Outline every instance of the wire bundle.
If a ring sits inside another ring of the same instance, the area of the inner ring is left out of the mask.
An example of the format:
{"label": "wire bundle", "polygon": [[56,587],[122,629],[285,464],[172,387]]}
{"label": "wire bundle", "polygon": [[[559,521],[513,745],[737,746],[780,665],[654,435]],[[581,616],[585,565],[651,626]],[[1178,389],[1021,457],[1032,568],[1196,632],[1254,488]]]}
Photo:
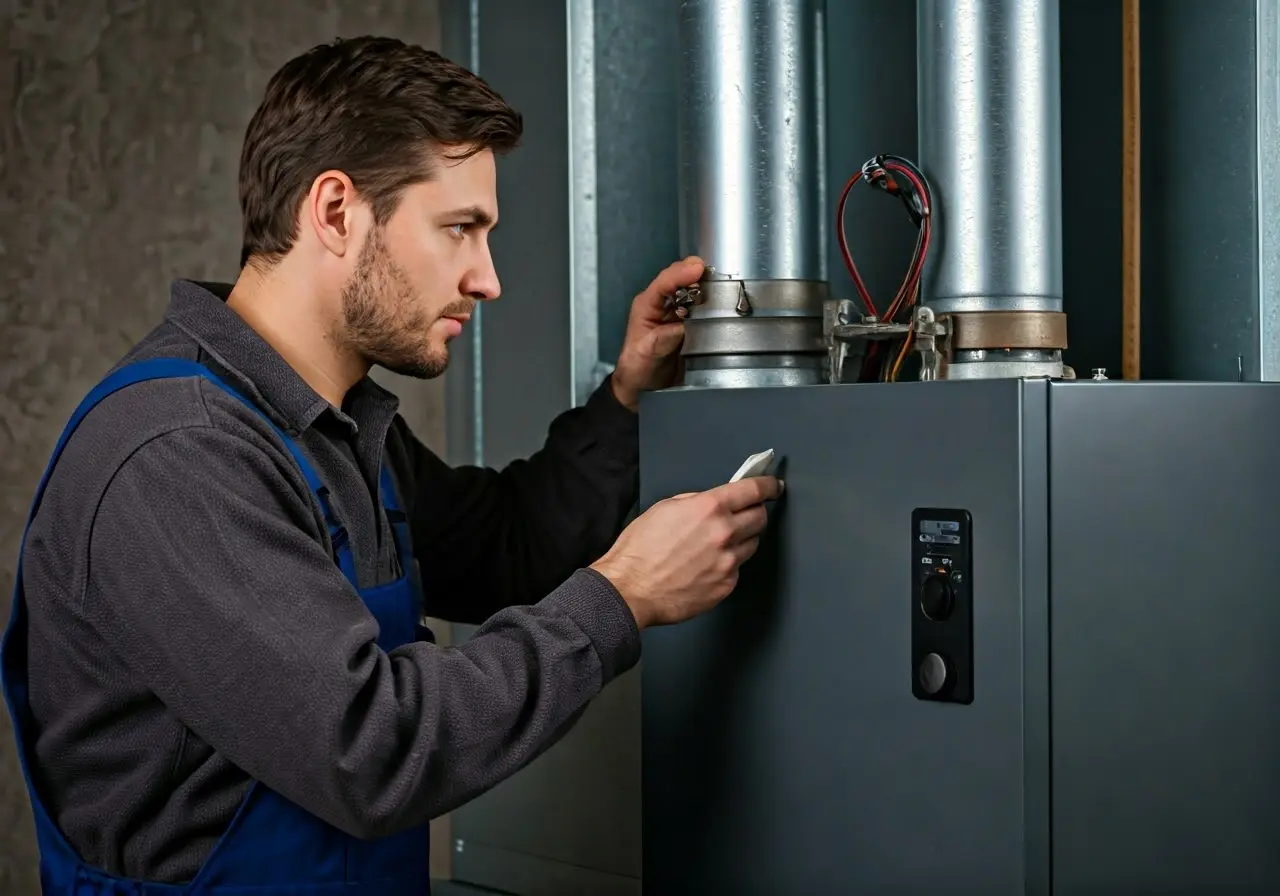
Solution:
{"label": "wire bundle", "polygon": [[[921,275],[931,242],[932,198],[927,179],[915,164],[899,156],[884,154],[869,159],[846,184],[839,199],[836,218],[837,240],[844,263],[868,315],[887,323],[906,323],[918,299]],[[854,186],[861,180],[901,199],[919,232],[907,273],[883,316],[879,312],[850,252],[845,231],[845,214],[848,198]],[[874,341],[869,347],[859,381],[895,381],[910,349],[913,335],[909,333],[904,339],[898,340],[887,351],[881,352],[882,341]]]}

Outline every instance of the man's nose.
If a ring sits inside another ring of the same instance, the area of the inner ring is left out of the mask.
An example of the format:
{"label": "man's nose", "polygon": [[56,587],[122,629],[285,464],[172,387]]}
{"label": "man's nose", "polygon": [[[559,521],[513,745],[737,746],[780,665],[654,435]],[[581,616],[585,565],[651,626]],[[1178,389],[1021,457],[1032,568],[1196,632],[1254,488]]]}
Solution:
{"label": "man's nose", "polygon": [[501,286],[490,252],[486,246],[481,262],[469,273],[467,281],[464,285],[464,292],[479,301],[495,300],[501,295]]}

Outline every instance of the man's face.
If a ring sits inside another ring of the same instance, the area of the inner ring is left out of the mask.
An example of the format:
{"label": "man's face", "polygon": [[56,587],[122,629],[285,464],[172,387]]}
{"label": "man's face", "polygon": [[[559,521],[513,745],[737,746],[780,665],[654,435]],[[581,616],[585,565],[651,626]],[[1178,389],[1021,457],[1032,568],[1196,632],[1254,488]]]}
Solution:
{"label": "man's face", "polygon": [[488,236],[497,220],[496,171],[493,153],[484,150],[461,162],[439,158],[430,181],[407,187],[396,210],[384,226],[370,231],[359,253],[354,269],[343,288],[341,296],[345,343],[372,362],[399,374],[420,378],[436,377],[444,371],[449,360],[448,341],[461,335],[478,301],[498,298],[500,287],[488,246]]}

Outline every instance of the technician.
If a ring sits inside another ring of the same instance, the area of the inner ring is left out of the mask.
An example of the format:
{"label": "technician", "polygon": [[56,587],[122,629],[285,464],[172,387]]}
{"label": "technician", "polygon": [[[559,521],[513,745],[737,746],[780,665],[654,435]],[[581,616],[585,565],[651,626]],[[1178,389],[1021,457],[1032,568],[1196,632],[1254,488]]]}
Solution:
{"label": "technician", "polygon": [[[26,535],[1,669],[36,815],[45,894],[417,895],[428,892],[428,821],[493,787],[555,743],[605,685],[638,662],[641,629],[694,617],[727,597],[766,523],[764,501],[778,497],[781,483],[767,476],[664,501],[621,529],[637,497],[637,402],[641,392],[674,384],[683,325],[665,310],[663,296],[701,276],[700,260],[674,263],[634,300],[616,371],[584,405],[555,419],[541,451],[502,470],[447,466],[408,431],[393,396],[368,377],[373,365],[421,379],[440,375],[475,306],[500,294],[487,239],[498,219],[494,157],[516,147],[522,118],[480,79],[435,53],[390,39],[362,38],[321,46],[287,63],[272,79],[245,136],[239,174],[244,266],[234,286],[177,281],[163,322],[135,346],[74,413],[39,487]],[[439,648],[419,623],[424,614],[484,625],[464,646]]]}

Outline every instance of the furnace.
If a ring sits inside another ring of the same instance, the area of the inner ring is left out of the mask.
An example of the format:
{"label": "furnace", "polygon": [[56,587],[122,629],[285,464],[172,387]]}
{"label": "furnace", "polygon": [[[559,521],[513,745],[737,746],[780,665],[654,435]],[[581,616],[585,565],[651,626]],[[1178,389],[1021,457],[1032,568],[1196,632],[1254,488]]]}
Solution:
{"label": "furnace", "polygon": [[[1279,614],[1269,522],[1277,502],[1270,475],[1280,451],[1280,387],[1270,383],[1142,382],[1064,367],[1070,305],[1062,280],[1058,4],[1049,0],[919,0],[919,158],[869,146],[865,161],[825,159],[809,139],[820,125],[822,4],[811,0],[688,0],[682,4],[684,245],[715,268],[688,296],[687,385],[647,397],[642,407],[642,504],[727,480],[747,456],[770,448],[787,488],[764,544],[727,603],[691,624],[646,632],[643,668],[643,881],[645,893],[1047,894],[1280,892],[1280,824],[1271,804],[1280,787]],[[900,198],[918,247],[896,296],[871,297],[856,272],[857,246],[841,246],[848,270],[831,276],[817,263],[829,234],[840,241],[854,186]],[[822,165],[852,167],[845,196],[824,197]]]}

